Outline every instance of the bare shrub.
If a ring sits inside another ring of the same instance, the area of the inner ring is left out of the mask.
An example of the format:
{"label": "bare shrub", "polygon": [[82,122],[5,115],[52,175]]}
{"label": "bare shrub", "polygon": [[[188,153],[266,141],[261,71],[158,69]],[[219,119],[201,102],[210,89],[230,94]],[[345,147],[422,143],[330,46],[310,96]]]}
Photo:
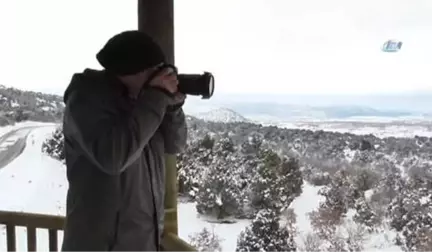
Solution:
{"label": "bare shrub", "polygon": [[206,228],[203,228],[203,230],[191,236],[190,237],[190,241],[191,245],[195,247],[200,252],[222,252],[222,249],[221,242],[224,241],[215,234],[213,227],[211,231]]}
{"label": "bare shrub", "polygon": [[329,208],[320,207],[318,210],[313,211],[309,213],[309,217],[311,221],[311,224],[313,228],[321,239],[327,239],[330,237],[334,234],[336,230],[336,226],[340,225],[341,223],[341,213],[340,213]]}
{"label": "bare shrub", "polygon": [[307,233],[301,237],[302,244],[298,247],[299,251],[300,251],[311,252],[309,251],[319,252],[323,251],[322,248],[323,241],[320,238],[316,233]]}

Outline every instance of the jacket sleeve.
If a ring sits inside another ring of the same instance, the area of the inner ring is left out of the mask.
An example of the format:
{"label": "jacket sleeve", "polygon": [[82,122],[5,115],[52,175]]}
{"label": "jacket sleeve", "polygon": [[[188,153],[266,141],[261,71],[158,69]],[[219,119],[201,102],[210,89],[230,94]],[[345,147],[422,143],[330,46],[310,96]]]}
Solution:
{"label": "jacket sleeve", "polygon": [[104,101],[100,99],[91,100],[86,96],[82,97],[77,94],[70,98],[66,106],[64,122],[64,132],[71,135],[69,136],[75,142],[89,159],[102,171],[110,175],[117,175],[121,173],[130,165],[138,159],[143,149],[159,127],[165,115],[166,108],[169,102],[169,97],[159,90],[153,89],[149,89],[142,94],[133,110],[126,114],[120,114],[115,106],[109,101]]}
{"label": "jacket sleeve", "polygon": [[164,138],[165,154],[176,154],[182,151],[186,145],[187,137],[187,128],[185,116],[184,112],[182,108],[178,108],[171,111],[166,112],[165,116],[161,125],[161,128]]}

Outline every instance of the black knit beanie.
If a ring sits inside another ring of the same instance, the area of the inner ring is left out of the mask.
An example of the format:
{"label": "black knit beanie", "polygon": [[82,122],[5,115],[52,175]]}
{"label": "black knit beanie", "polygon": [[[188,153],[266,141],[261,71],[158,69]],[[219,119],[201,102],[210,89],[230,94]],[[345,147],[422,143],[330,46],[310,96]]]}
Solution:
{"label": "black knit beanie", "polygon": [[97,53],[96,57],[99,63],[109,72],[119,75],[128,75],[137,73],[146,69],[165,62],[165,57],[163,51],[155,41],[148,35],[143,32],[134,30],[132,31],[126,31],[116,35],[110,39],[108,41],[101,50]]}

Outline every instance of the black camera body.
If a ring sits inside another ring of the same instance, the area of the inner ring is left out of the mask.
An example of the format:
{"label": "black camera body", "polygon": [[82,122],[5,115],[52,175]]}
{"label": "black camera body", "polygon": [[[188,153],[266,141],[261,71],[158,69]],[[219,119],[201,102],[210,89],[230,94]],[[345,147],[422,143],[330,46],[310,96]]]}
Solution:
{"label": "black camera body", "polygon": [[179,92],[189,95],[200,96],[204,99],[210,99],[214,92],[214,77],[210,72],[205,72],[202,74],[179,74],[176,67],[173,65],[167,64],[163,64],[159,66],[157,72],[159,72],[167,68],[173,69],[175,74],[176,74],[179,81],[179,85],[178,86]]}

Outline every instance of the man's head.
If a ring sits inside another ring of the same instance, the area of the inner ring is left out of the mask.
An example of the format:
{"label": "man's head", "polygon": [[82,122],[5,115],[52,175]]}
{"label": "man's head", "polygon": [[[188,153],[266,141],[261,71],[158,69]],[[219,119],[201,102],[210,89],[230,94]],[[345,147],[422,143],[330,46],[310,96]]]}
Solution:
{"label": "man's head", "polygon": [[97,54],[96,57],[99,63],[109,72],[117,76],[126,84],[131,88],[135,88],[140,89],[143,84],[155,70],[157,66],[165,62],[165,56],[162,50],[154,40],[144,32],[134,30],[120,33],[111,38]]}

